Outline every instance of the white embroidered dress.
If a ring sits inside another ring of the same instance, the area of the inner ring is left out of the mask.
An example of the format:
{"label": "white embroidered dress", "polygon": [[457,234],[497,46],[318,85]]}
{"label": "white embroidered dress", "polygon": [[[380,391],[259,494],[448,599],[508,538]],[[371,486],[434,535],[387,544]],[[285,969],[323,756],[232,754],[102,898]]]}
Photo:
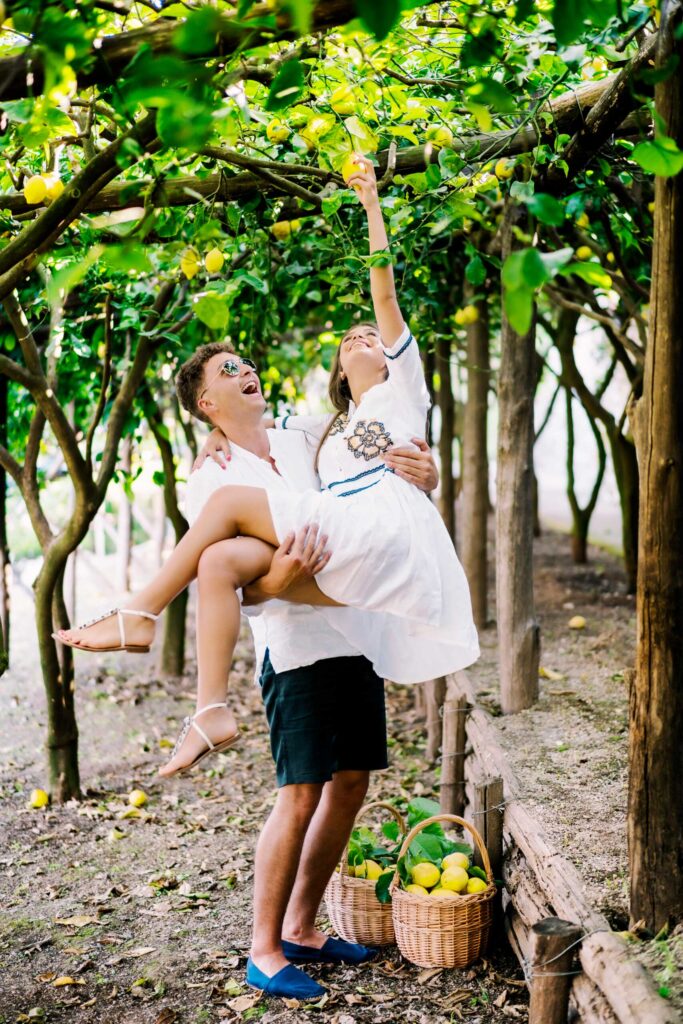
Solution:
{"label": "white embroidered dress", "polygon": [[[389,379],[367,390],[357,407],[351,402],[348,418],[338,419],[321,449],[318,467],[323,491],[302,493],[268,492],[268,499],[278,539],[314,520],[328,536],[332,558],[315,579],[323,592],[343,604],[366,610],[368,616],[339,616],[339,610],[318,608],[323,615],[332,611],[331,624],[372,661],[379,675],[400,683],[417,683],[464,668],[480,656],[467,580],[441,516],[425,494],[390,471],[380,457],[388,448],[409,445],[412,437],[423,437],[429,398],[417,345],[407,325],[396,343],[386,351]],[[280,428],[305,430],[312,442],[319,440],[330,421],[329,415],[319,417],[289,416],[276,423]]]}

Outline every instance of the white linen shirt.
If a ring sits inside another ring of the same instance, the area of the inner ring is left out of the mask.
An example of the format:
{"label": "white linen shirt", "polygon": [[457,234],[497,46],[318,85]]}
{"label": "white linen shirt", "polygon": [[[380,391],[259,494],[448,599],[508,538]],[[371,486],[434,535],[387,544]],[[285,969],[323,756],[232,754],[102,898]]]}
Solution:
{"label": "white linen shirt", "polygon": [[[185,501],[187,518],[192,525],[212,493],[226,485],[256,486],[272,491],[285,489],[299,492],[305,489],[321,490],[314,468],[315,446],[311,445],[302,431],[281,431],[268,429],[270,453],[277,467],[277,473],[268,461],[231,442],[231,458],[224,470],[211,459],[207,459],[200,468],[191,474],[187,484]],[[282,672],[309,665],[326,658],[359,655],[358,651],[327,620],[314,606],[272,600],[244,610],[253,634],[257,661],[256,676],[258,680],[266,647],[275,672]],[[338,609],[343,615],[348,613],[349,609]]]}

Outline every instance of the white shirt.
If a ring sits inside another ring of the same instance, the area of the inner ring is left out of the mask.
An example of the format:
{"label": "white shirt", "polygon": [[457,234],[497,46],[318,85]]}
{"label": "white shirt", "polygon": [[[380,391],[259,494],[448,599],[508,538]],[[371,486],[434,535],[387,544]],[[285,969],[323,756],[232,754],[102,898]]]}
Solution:
{"label": "white shirt", "polygon": [[[186,515],[191,524],[195,521],[209,497],[223,485],[257,486],[272,491],[285,489],[299,492],[308,489],[320,490],[320,484],[314,469],[315,446],[310,443],[302,431],[286,431],[268,430],[270,453],[277,467],[277,473],[268,461],[231,442],[231,458],[225,470],[208,458],[199,469],[191,474],[186,489]],[[314,606],[272,600],[262,605],[244,609],[254,636],[258,679],[266,647],[275,672],[282,672],[305,666],[326,658],[358,655],[358,651],[330,623]],[[339,609],[342,614],[349,610]]]}

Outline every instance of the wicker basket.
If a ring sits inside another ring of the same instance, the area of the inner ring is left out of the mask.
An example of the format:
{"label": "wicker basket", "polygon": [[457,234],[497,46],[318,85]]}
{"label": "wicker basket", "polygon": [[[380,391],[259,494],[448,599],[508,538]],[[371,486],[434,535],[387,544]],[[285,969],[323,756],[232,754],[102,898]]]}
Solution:
{"label": "wicker basket", "polygon": [[486,848],[477,830],[463,819],[454,815],[445,814],[431,817],[415,826],[405,838],[401,851],[402,857],[418,833],[432,823],[446,821],[457,825],[470,832],[479,851],[488,881],[488,888],[480,893],[459,896],[455,899],[440,899],[407,892],[399,887],[398,871],[391,882],[393,921],[397,944],[405,959],[421,967],[466,967],[485,953],[492,925],[493,905],[496,889]]}
{"label": "wicker basket", "polygon": [[[330,921],[336,932],[345,940],[371,946],[381,946],[393,944],[395,940],[391,904],[381,904],[375,894],[375,881],[351,877],[348,873],[348,843],[340,864],[340,870],[332,875],[325,893],[326,905]],[[390,804],[379,801],[365,805],[358,814],[357,821],[374,809],[383,808],[392,814],[399,826],[400,833],[405,834],[405,822],[400,813]]]}

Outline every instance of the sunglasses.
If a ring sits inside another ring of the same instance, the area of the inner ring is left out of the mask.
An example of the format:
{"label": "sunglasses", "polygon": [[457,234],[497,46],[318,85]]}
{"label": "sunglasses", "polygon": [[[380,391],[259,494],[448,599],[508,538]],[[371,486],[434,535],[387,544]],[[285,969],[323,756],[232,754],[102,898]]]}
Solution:
{"label": "sunglasses", "polygon": [[208,389],[220,375],[225,375],[231,377],[237,376],[240,372],[242,364],[255,371],[257,370],[256,364],[251,359],[243,357],[235,357],[226,360],[222,365],[203,390],[199,397],[201,399]]}

